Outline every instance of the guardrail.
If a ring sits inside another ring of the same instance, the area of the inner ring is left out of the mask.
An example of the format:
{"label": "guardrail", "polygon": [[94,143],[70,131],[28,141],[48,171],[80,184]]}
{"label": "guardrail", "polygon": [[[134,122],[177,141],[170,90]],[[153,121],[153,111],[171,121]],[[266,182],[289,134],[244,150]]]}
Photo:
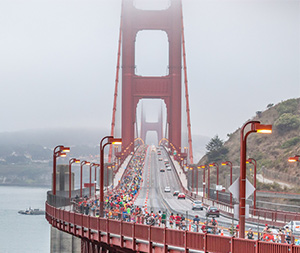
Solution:
{"label": "guardrail", "polygon": [[300,253],[300,247],[292,244],[271,243],[255,240],[242,239],[233,237],[224,236],[178,230],[161,227],[155,227],[147,225],[122,221],[113,219],[94,217],[59,209],[51,206],[46,202],[46,218],[51,225],[61,230],[94,243],[103,243],[117,247],[143,252],[151,252],[153,248],[162,248],[166,251],[172,249],[172,252],[179,252],[191,250],[197,250],[207,252],[226,253],[230,252],[235,253],[245,252],[250,253]]}
{"label": "guardrail", "polygon": [[[249,213],[250,217],[248,220],[251,222],[258,222],[262,223],[271,221],[272,225],[281,226],[286,223],[292,220],[300,220],[300,214],[295,212],[282,211],[259,208],[256,209],[250,208]],[[234,212],[233,207],[229,204],[212,199],[208,199],[200,196],[192,192],[184,187],[176,170],[175,169],[176,178],[180,184],[181,190],[189,198],[193,200],[198,199],[202,199],[202,202],[207,206],[215,206],[219,208],[221,212],[225,213],[225,215],[232,217]],[[170,159],[173,166],[175,166],[172,159]],[[166,152],[168,153],[164,146],[163,146]]]}

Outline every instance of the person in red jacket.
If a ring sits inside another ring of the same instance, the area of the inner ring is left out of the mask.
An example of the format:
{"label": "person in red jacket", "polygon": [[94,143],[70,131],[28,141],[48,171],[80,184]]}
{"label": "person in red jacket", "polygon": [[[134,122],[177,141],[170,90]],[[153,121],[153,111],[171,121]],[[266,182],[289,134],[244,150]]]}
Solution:
{"label": "person in red jacket", "polygon": [[175,219],[175,216],[173,214],[172,212],[169,218],[169,223],[171,228],[173,228],[174,223]]}
{"label": "person in red jacket", "polygon": [[178,213],[175,218],[176,229],[177,228],[179,228],[182,218],[181,217]]}

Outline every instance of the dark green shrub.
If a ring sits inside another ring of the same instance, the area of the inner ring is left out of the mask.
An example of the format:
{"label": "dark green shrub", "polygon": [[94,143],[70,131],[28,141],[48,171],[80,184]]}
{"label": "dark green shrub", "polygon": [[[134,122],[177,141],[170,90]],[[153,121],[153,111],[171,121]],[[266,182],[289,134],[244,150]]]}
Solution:
{"label": "dark green shrub", "polygon": [[208,150],[207,155],[209,162],[219,161],[222,160],[226,160],[227,158],[227,153],[229,152],[228,148],[224,146],[224,142],[216,135],[215,137],[210,140],[210,141],[206,146],[207,152]]}
{"label": "dark green shrub", "polygon": [[300,136],[299,136],[292,138],[288,140],[282,144],[282,148],[284,149],[297,145],[299,142],[300,144]]}
{"label": "dark green shrub", "polygon": [[298,115],[294,115],[291,113],[284,113],[274,122],[274,126],[278,129],[279,132],[291,131],[290,130],[299,128],[300,124],[300,120]]}
{"label": "dark green shrub", "polygon": [[285,113],[296,113],[297,111],[298,103],[297,99],[290,99],[286,101],[281,103],[278,107],[278,109],[277,109],[279,113],[279,115],[281,115]]}

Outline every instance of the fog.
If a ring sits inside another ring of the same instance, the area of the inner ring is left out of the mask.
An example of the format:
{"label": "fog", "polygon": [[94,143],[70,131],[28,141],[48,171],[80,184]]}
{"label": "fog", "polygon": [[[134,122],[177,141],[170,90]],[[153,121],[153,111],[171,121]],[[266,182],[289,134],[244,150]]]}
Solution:
{"label": "fog", "polygon": [[[0,7],[0,132],[63,127],[90,127],[109,130],[111,122],[117,55],[121,0],[25,0],[0,0]],[[300,96],[300,2],[293,0],[238,0],[234,1],[214,0],[183,0],[183,8],[190,100],[192,128],[192,134],[212,137],[217,134],[225,139],[227,134],[233,132],[258,111],[264,110],[269,103],[275,103]],[[165,50],[167,43],[153,43],[164,39],[164,32],[163,35],[140,36],[136,53],[136,73],[167,73]],[[153,58],[153,51],[143,50],[143,43],[145,48],[152,44],[159,53]],[[143,0],[139,6],[146,6]],[[146,109],[152,119],[151,111]]]}

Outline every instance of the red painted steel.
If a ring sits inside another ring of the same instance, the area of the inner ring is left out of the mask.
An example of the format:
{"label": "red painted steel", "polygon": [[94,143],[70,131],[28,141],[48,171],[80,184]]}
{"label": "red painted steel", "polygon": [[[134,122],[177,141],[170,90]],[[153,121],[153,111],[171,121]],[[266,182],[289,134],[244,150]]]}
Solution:
{"label": "red painted steel", "polygon": [[148,227],[147,225],[140,224],[136,224],[135,235],[136,238],[139,239],[144,240],[148,240],[149,236],[149,232]]}
{"label": "red painted steel", "polygon": [[141,123],[141,127],[140,132],[141,132],[140,136],[143,141],[146,141],[146,136],[147,132],[152,131],[156,132],[158,137],[158,143],[163,137],[163,119],[162,110],[161,110],[159,115],[158,116],[158,121],[156,122],[147,122],[143,108],[142,107]]}
{"label": "red painted steel", "polygon": [[[122,9],[121,12],[120,24],[119,35],[118,48],[117,65],[115,81],[114,99],[113,106],[112,120],[111,127],[111,136],[115,136],[114,132],[116,119],[117,101],[118,93],[119,75],[120,66],[121,48],[122,30]],[[112,145],[110,145],[109,151],[108,162],[111,163],[112,153]]]}
{"label": "red painted steel", "polygon": [[98,231],[99,230],[98,225],[98,221],[100,220],[96,217],[91,217],[90,222],[90,229],[97,230]]}
{"label": "red painted steel", "polygon": [[[64,210],[57,209],[51,206],[46,203],[46,219],[52,226],[93,243],[104,243],[112,247],[123,247],[124,250],[129,249],[150,252],[149,249],[153,247],[153,252],[166,252],[169,246],[184,248],[187,252],[190,249],[218,253],[229,253],[227,252],[238,253],[300,253],[300,246],[285,244],[273,243],[223,236],[183,231],[159,227],[152,227],[147,225],[132,223],[109,219],[89,216]],[[123,241],[124,236],[131,238],[131,240]],[[159,243],[164,246],[153,246],[153,243]],[[105,235],[100,235],[100,232],[109,232]],[[170,252],[179,252],[179,250],[172,249]],[[120,237],[110,237],[110,233]],[[135,241],[139,239],[144,240],[137,243]]]}
{"label": "red painted steel", "polygon": [[109,231],[110,233],[119,234],[120,230],[120,221],[116,220],[109,220]]}
{"label": "red painted steel", "polygon": [[260,241],[258,245],[258,252],[264,252],[281,253],[288,253],[292,252],[292,245],[287,244],[283,244],[267,242]]}
{"label": "red painted steel", "polygon": [[185,88],[186,104],[187,122],[188,134],[189,152],[189,156],[190,164],[193,164],[193,154],[192,143],[191,124],[190,115],[189,96],[188,89],[187,70],[186,57],[185,46],[184,27],[183,20],[182,5],[181,8],[181,18],[182,42],[183,54],[184,72]]}
{"label": "red painted steel", "polygon": [[160,243],[164,243],[164,232],[165,234],[164,228],[160,227],[152,227],[151,230],[151,237],[153,241]]}
{"label": "red painted steel", "polygon": [[171,245],[175,246],[180,247],[184,246],[185,240],[184,241],[184,236],[185,232],[184,231],[180,231],[172,229],[167,229],[166,232],[166,243],[167,245]]}
{"label": "red painted steel", "polygon": [[[181,49],[181,31],[177,28],[181,27],[181,0],[172,0],[169,8],[165,10],[154,11],[140,10],[135,8],[133,4],[133,0],[124,0],[122,11],[122,141],[123,139],[122,147],[127,147],[130,143],[134,141],[134,125],[136,118],[136,107],[139,100],[143,98],[159,98],[164,100],[166,105],[168,114],[167,121],[169,124],[169,139],[177,149],[181,146],[181,58],[182,54]],[[138,30],[162,30],[166,32],[168,36],[169,46],[169,75],[162,77],[144,77],[135,75],[135,40]],[[132,145],[130,151],[134,151]]]}
{"label": "red painted steel", "polygon": [[223,253],[230,252],[231,250],[231,237],[228,237],[216,235],[209,235],[208,237],[207,235],[207,240],[206,251],[210,252],[219,253]]}
{"label": "red painted steel", "polygon": [[124,236],[133,237],[132,224],[133,223],[127,222],[122,222],[122,233]]}
{"label": "red painted steel", "polygon": [[192,232],[188,232],[187,235],[187,247],[188,249],[199,250],[203,250],[205,246],[204,242],[205,234],[201,233]]}
{"label": "red painted steel", "polygon": [[239,238],[235,238],[233,241],[233,253],[256,253],[257,241],[244,239]]}

